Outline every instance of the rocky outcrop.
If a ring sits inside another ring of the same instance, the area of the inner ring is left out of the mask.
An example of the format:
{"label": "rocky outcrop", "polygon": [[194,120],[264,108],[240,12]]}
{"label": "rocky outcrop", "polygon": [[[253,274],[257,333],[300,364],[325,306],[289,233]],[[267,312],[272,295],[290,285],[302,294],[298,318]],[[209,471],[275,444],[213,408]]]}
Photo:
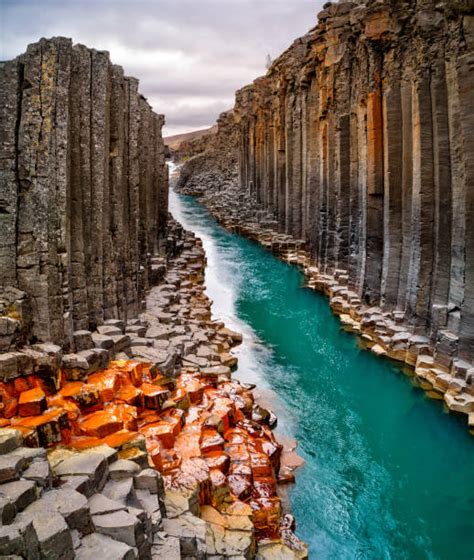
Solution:
{"label": "rocky outcrop", "polygon": [[127,319],[138,314],[146,289],[153,280],[153,255],[157,255],[166,236],[168,181],[161,130],[165,118],[154,113],[138,89],[138,80],[124,76],[122,68],[111,63],[107,53],[72,44],[70,39],[56,38],[29,45],[26,53],[0,65],[1,108],[0,263],[0,352],[28,342],[52,342],[74,350],[74,331],[94,328],[111,319]]}
{"label": "rocky outcrop", "polygon": [[[456,2],[368,0],[364,2],[326,3],[316,27],[297,41],[274,62],[266,75],[237,92],[233,116],[237,130],[231,159],[214,144],[213,153],[220,154],[219,165],[199,160],[207,153],[185,162],[178,188],[192,194],[205,194],[204,201],[225,224],[258,240],[281,254],[282,248],[303,250],[311,284],[337,298],[334,307],[363,327],[378,352],[415,365],[419,354],[432,360],[419,365],[429,385],[443,395],[450,390],[449,407],[474,413],[473,387],[474,335],[474,175],[473,160],[474,146],[474,10],[471,2]],[[219,169],[235,169],[235,153],[238,157],[238,179],[223,190]]]}
{"label": "rocky outcrop", "polygon": [[183,162],[177,183],[176,188],[181,191],[185,189],[187,193],[195,195],[203,194],[211,188],[213,192],[218,192],[238,184],[238,166],[239,156],[237,148],[239,140],[240,130],[236,124],[233,112],[229,111],[221,114],[215,127],[206,134],[195,139],[181,143],[174,156],[175,161]]}
{"label": "rocky outcrop", "polygon": [[[252,386],[240,383],[230,376],[238,361],[231,351],[243,338],[211,318],[211,302],[204,292],[205,256],[201,241],[171,221],[167,269],[161,283],[148,291],[146,311],[126,324],[118,320],[99,327],[99,332],[76,331],[75,344],[83,350],[66,358],[69,366],[52,362],[32,372],[18,371],[0,383],[0,554],[15,554],[23,558],[92,558],[108,549],[110,558],[170,559],[189,558],[255,558],[258,550],[258,558],[307,558],[307,547],[293,534],[294,519],[283,513],[276,482],[291,482],[296,464],[294,454],[278,443],[271,429],[277,418],[255,402]],[[99,354],[103,363],[88,364],[87,358]]]}

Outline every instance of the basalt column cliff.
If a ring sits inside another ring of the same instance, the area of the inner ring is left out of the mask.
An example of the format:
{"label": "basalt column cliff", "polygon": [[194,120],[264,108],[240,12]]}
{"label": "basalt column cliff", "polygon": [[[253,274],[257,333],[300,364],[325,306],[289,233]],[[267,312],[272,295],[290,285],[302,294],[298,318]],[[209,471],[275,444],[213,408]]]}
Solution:
{"label": "basalt column cliff", "polygon": [[[474,304],[474,14],[470,1],[371,1],[330,3],[318,14],[319,24],[276,59],[265,76],[237,92],[233,113],[226,114],[217,135],[209,135],[207,150],[185,163],[178,189],[205,195],[205,203],[228,225],[280,252],[283,246],[301,251],[295,259],[305,265],[310,285],[325,291],[348,328],[365,333],[366,340],[376,351],[416,366],[428,389],[434,389],[454,410],[473,412]],[[219,137],[227,142],[220,157],[228,160],[223,182],[212,163],[219,154]]]}
{"label": "basalt column cliff", "polygon": [[0,312],[1,316],[0,350],[4,351],[24,342],[53,342],[65,347],[72,346],[72,332],[82,329],[94,329],[108,319],[136,316],[152,274],[151,260],[165,234],[167,214],[167,175],[161,131],[164,116],[155,114],[138,91],[138,80],[124,76],[122,68],[111,64],[108,53],[92,50],[62,37],[30,45],[26,53],[0,66],[2,95],[1,112],[0,255]]}

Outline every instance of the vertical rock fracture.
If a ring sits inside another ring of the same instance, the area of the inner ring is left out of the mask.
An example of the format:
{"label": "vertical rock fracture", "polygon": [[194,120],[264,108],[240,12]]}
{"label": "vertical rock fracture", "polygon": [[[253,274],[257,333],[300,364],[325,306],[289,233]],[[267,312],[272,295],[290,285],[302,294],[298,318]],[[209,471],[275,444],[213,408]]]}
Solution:
{"label": "vertical rock fracture", "polygon": [[415,365],[427,388],[443,398],[451,409],[474,414],[474,166],[474,14],[470,2],[410,1],[329,2],[318,15],[319,23],[274,61],[267,74],[237,92],[234,110],[221,116],[218,130],[194,143],[183,145],[183,154],[195,156],[184,163],[178,187],[182,192],[204,195],[204,202],[227,226],[258,240],[278,252],[284,247],[298,250],[312,286],[325,290],[347,327],[363,333],[376,352]]}
{"label": "vertical rock fracture", "polygon": [[70,39],[56,38],[30,45],[25,54],[0,66],[1,102],[0,265],[0,350],[7,350],[19,342],[51,342],[72,345],[72,333],[79,329],[93,329],[108,319],[124,319],[137,314],[146,289],[152,281],[152,259],[165,237],[167,213],[167,174],[161,130],[165,118],[154,113],[138,89],[138,80],[124,76],[122,68],[111,63],[107,53],[72,44]]}

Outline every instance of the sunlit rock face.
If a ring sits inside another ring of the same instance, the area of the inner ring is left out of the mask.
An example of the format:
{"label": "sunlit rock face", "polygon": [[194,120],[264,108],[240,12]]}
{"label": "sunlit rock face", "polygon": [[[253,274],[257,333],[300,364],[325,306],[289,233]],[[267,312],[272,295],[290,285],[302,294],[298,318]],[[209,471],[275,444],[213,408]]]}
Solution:
{"label": "sunlit rock face", "polygon": [[[334,307],[352,319],[369,321],[384,353],[415,366],[418,354],[434,356],[435,377],[446,374],[460,385],[451,387],[453,394],[468,394],[468,405],[461,398],[454,408],[473,413],[474,307],[474,223],[472,217],[473,191],[473,61],[474,33],[472,8],[461,2],[427,2],[375,1],[328,3],[318,15],[318,24],[275,60],[265,76],[238,91],[232,117],[226,114],[226,127],[232,134],[208,136],[207,150],[184,163],[178,186],[183,192],[203,195],[205,204],[229,226],[244,230],[270,248],[290,237],[310,256],[319,285],[334,295]],[[227,139],[221,152],[215,141]]]}
{"label": "sunlit rock face", "polygon": [[46,341],[70,347],[74,330],[93,329],[108,319],[129,317],[136,313],[151,278],[150,256],[156,254],[165,234],[167,214],[167,175],[161,129],[165,118],[154,113],[138,91],[138,80],[124,76],[122,68],[111,63],[108,53],[89,49],[64,38],[55,38],[30,45],[24,55],[0,65],[2,100],[0,110],[2,178],[0,192],[0,351],[7,351],[22,343]]}

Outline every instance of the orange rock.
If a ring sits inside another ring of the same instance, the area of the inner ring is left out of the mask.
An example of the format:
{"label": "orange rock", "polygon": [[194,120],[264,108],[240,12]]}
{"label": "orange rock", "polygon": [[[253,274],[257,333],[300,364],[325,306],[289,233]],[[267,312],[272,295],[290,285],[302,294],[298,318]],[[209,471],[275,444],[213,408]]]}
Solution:
{"label": "orange rock", "polygon": [[63,409],[51,409],[46,411],[41,415],[22,418],[15,418],[11,425],[32,429],[36,432],[39,445],[46,447],[59,443],[67,443],[71,440],[70,426],[67,414]]}
{"label": "orange rock", "polygon": [[281,503],[278,498],[262,498],[258,499],[252,499],[249,503],[252,509],[254,526],[260,539],[263,537],[270,538],[278,538],[280,534]]}
{"label": "orange rock", "polygon": [[115,395],[120,388],[120,379],[118,373],[112,370],[103,370],[105,371],[94,373],[88,377],[88,385],[94,387],[99,393],[100,402],[104,404],[113,401]]}
{"label": "orange rock", "polygon": [[256,499],[263,498],[272,498],[276,496],[276,480],[272,477],[254,477],[253,480],[252,498]]}
{"label": "orange rock", "polygon": [[15,394],[18,398],[22,392],[26,392],[27,391],[31,388],[27,380],[27,378],[23,377],[19,377],[13,380],[13,389],[15,393]]}
{"label": "orange rock", "polygon": [[273,475],[273,469],[270,461],[268,456],[264,453],[259,453],[255,452],[250,454],[250,459],[252,471],[254,477],[268,477]]}
{"label": "orange rock", "polygon": [[229,467],[229,474],[243,475],[248,476],[252,476],[252,469],[251,467],[250,462],[232,462],[231,463]]}
{"label": "orange rock", "polygon": [[110,403],[105,406],[103,410],[119,420],[123,425],[124,428],[128,430],[135,431],[138,429],[137,422],[137,411],[136,407],[121,403],[114,404]]}
{"label": "orange rock", "polygon": [[188,424],[180,433],[177,437],[174,446],[177,453],[180,457],[185,458],[199,457],[201,454],[200,444],[201,426],[198,422],[193,424]]}
{"label": "orange rock", "polygon": [[123,428],[123,422],[120,418],[109,412],[101,410],[101,411],[94,412],[85,416],[79,421],[79,425],[82,432],[87,435],[96,437],[103,438]]}
{"label": "orange rock", "polygon": [[124,365],[121,367],[119,369],[127,373],[130,380],[133,385],[137,387],[142,383],[143,364],[138,361],[126,361]]}
{"label": "orange rock", "polygon": [[210,453],[214,451],[219,451],[223,450],[224,439],[215,429],[205,428],[202,433],[200,443],[200,447],[203,454]]}
{"label": "orange rock", "polygon": [[225,452],[221,451],[213,451],[203,456],[207,464],[210,469],[217,469],[223,473],[225,473],[228,471],[230,462],[229,457]]}
{"label": "orange rock", "polygon": [[141,430],[146,436],[150,438],[159,440],[163,447],[168,448],[172,448],[174,444],[175,438],[173,431],[173,426],[167,422],[159,421],[159,422],[148,425],[142,430]]}
{"label": "orange rock", "polygon": [[131,384],[126,386],[122,386],[116,395],[116,399],[130,405],[136,406],[140,405],[142,397],[142,391]]}
{"label": "orange rock", "polygon": [[148,383],[143,383],[140,387],[143,394],[143,406],[148,409],[161,410],[162,405],[168,398],[170,394],[168,390],[160,386]]}
{"label": "orange rock", "polygon": [[117,448],[122,446],[137,438],[138,432],[131,431],[125,430],[120,430],[112,434],[103,438],[102,443],[109,445],[110,447]]}
{"label": "orange rock", "polygon": [[10,425],[10,421],[8,419],[4,418],[0,418],[0,428],[8,427]]}
{"label": "orange rock", "polygon": [[245,444],[225,444],[224,449],[230,458],[231,462],[244,462],[248,463],[250,460],[250,455]]}
{"label": "orange rock", "polygon": [[28,416],[33,416],[40,415],[45,410],[47,406],[45,393],[39,387],[22,392],[20,395],[18,403],[18,414],[23,417]]}
{"label": "orange rock", "polygon": [[227,482],[232,493],[237,499],[245,500],[251,496],[252,488],[251,476],[241,475],[227,475]]}
{"label": "orange rock", "polygon": [[191,403],[196,403],[201,402],[204,391],[205,386],[196,377],[192,377],[188,374],[183,374],[178,381],[178,387],[184,390],[189,396]]}
{"label": "orange rock", "polygon": [[138,437],[138,432],[131,432],[128,430],[121,430],[103,438],[102,442],[111,447],[120,447],[132,441]]}
{"label": "orange rock", "polygon": [[99,388],[96,386],[88,383],[77,382],[67,382],[58,393],[66,399],[71,399],[83,410],[93,411],[95,409],[99,409],[101,402],[100,403]]}

